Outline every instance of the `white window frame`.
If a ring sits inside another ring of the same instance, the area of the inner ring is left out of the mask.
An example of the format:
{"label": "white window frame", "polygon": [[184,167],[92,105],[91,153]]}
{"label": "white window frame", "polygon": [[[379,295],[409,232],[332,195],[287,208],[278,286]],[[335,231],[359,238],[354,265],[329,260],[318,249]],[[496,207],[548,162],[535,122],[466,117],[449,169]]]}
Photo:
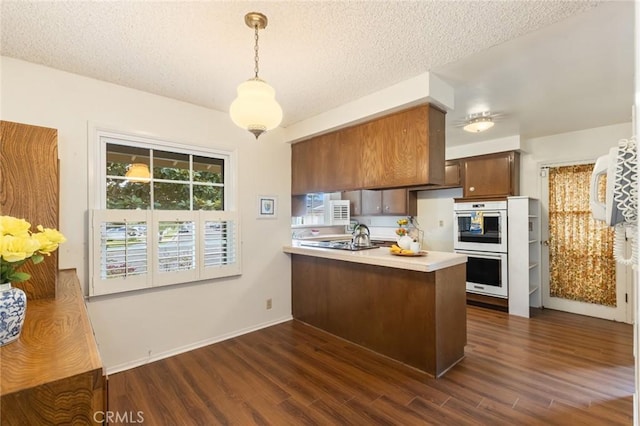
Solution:
{"label": "white window frame", "polygon": [[[130,132],[114,131],[89,123],[89,182],[93,189],[89,191],[89,260],[89,269],[91,281],[89,288],[89,296],[110,294],[237,275],[241,275],[240,236],[240,224],[238,212],[234,209],[237,196],[235,189],[237,177],[236,156],[238,151],[227,151],[188,146]],[[223,190],[224,210],[122,210],[106,209],[106,146],[110,143],[199,156],[220,158],[224,160],[224,173]],[[142,275],[103,279],[101,265],[102,245],[101,222],[147,222],[147,273]],[[160,271],[158,259],[159,222],[166,221],[193,221],[195,225],[195,252],[196,268],[187,270],[167,272]],[[228,263],[205,267],[205,232],[207,222],[220,222],[231,238]]]}

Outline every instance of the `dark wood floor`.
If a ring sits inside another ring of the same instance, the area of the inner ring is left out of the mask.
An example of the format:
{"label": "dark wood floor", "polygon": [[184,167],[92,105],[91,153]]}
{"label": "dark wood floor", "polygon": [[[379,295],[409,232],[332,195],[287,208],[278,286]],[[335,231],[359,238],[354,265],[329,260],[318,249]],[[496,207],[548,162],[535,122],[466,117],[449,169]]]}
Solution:
{"label": "dark wood floor", "polygon": [[109,376],[109,410],[120,412],[142,412],[146,425],[214,425],[218,424],[331,425],[355,424],[442,425],[632,425],[633,364],[632,347],[632,326],[549,310],[537,311],[531,319],[511,317],[504,313],[468,306],[468,341],[465,359],[440,379],[433,378],[298,322],[292,321],[117,374]]}

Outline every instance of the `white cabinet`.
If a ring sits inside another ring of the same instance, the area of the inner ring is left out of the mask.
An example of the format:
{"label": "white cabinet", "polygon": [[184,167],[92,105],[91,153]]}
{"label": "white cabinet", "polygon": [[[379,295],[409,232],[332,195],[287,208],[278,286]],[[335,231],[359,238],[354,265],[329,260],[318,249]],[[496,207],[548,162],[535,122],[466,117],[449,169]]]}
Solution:
{"label": "white cabinet", "polygon": [[529,317],[529,307],[541,307],[541,283],[540,258],[541,254],[540,241],[540,207],[539,200],[526,197],[520,196],[516,197],[508,197],[507,211],[508,223],[508,268],[509,302],[509,314],[518,316]]}

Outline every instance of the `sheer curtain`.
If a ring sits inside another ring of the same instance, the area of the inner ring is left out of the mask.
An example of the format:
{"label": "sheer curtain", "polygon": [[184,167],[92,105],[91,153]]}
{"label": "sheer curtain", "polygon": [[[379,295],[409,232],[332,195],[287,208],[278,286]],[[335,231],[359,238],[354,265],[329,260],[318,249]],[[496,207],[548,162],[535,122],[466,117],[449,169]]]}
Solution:
{"label": "sheer curtain", "polygon": [[[613,257],[613,230],[602,223],[593,219],[589,206],[589,187],[593,163],[569,166],[551,167],[549,171],[549,239],[550,271],[550,295],[554,297],[615,307],[616,303],[616,284],[615,261]],[[603,197],[605,185],[603,178],[598,192]]]}

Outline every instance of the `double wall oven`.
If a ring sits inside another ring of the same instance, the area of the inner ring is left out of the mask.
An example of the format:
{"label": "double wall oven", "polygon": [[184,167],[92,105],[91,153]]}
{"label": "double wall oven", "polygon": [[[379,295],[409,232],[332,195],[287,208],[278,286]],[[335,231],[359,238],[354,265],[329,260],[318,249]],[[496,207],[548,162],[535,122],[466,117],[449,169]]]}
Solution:
{"label": "double wall oven", "polygon": [[468,292],[504,298],[508,298],[508,265],[507,242],[507,201],[478,201],[454,203],[454,252],[467,255],[467,261],[466,288]]}

